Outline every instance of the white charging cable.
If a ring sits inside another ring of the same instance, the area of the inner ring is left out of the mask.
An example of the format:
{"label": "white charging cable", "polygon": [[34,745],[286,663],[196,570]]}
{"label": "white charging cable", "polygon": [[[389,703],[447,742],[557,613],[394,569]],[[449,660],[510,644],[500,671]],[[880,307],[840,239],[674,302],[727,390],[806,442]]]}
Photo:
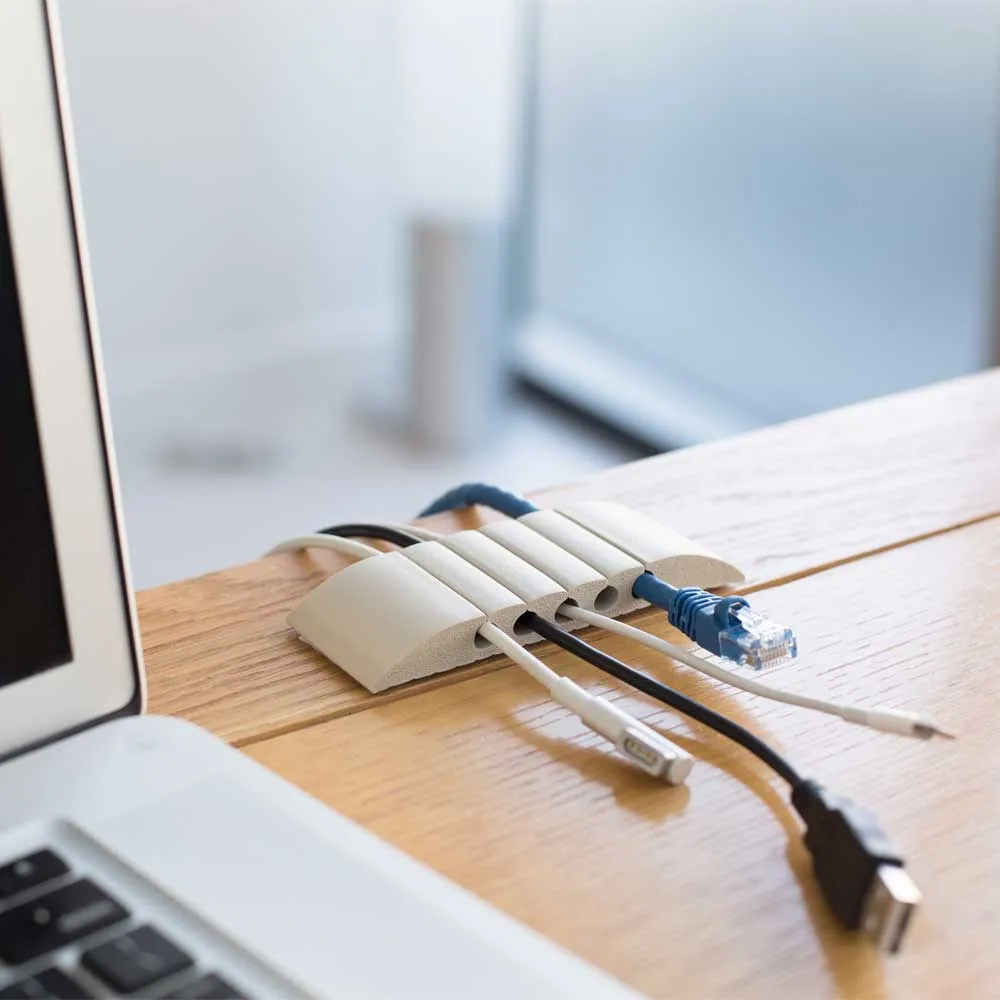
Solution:
{"label": "white charging cable", "polygon": [[772,700],[839,717],[849,722],[869,727],[884,732],[928,739],[935,735],[952,736],[923,714],[884,708],[865,708],[794,693],[753,680],[659,637],[626,623],[595,612],[572,605],[565,605],[560,608],[559,614],[635,641],[722,682],[752,694]]}
{"label": "white charging cable", "polygon": [[602,697],[591,695],[572,680],[553,671],[537,657],[492,623],[486,623],[478,632],[547,689],[554,700],[578,716],[591,730],[609,740],[622,755],[642,770],[673,785],[683,784],[693,767],[693,759],[689,754],[658,732]]}
{"label": "white charging cable", "polygon": [[[500,652],[506,655],[534,679],[545,687],[553,699],[579,717],[589,729],[611,742],[625,758],[643,771],[672,785],[683,784],[693,767],[693,757],[654,729],[600,696],[591,695],[572,680],[556,673],[540,659],[495,625],[488,622],[480,627],[479,634]],[[311,534],[293,537],[269,549],[268,555],[311,548],[320,548],[337,552],[350,558],[363,559],[382,554],[379,549],[356,540],[325,534]]]}
{"label": "white charging cable", "polygon": [[351,539],[317,533],[298,536],[287,539],[271,548],[265,555],[272,555],[284,552],[301,551],[307,549],[326,549],[354,559],[361,559],[380,554],[380,550],[363,542]]}

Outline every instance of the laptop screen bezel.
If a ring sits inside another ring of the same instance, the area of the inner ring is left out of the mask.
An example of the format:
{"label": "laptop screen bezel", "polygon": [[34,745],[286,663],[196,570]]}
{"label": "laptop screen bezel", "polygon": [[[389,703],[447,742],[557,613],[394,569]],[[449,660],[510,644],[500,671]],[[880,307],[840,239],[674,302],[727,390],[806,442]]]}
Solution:
{"label": "laptop screen bezel", "polygon": [[144,704],[143,671],[126,560],[103,387],[69,125],[61,69],[57,11],[43,0],[0,4],[0,160],[19,303],[72,650],[71,661],[0,687],[0,759],[117,716],[141,712]]}

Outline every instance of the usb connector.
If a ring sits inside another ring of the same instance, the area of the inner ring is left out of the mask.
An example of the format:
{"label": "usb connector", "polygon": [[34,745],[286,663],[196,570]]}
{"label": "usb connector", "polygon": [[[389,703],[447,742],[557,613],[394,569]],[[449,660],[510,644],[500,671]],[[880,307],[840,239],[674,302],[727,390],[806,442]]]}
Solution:
{"label": "usb connector", "polygon": [[861,928],[874,939],[877,946],[882,950],[894,953],[898,951],[911,919],[923,899],[920,891],[906,872],[900,865],[884,864],[877,869],[874,881],[868,893],[862,914]]}
{"label": "usb connector", "polygon": [[899,950],[912,918],[921,901],[921,894],[903,867],[903,860],[871,814],[846,799],[830,794],[814,781],[802,781],[793,791],[792,801],[806,825],[804,843],[812,856],[815,875],[828,906],[841,924],[850,930],[861,930],[870,935],[881,949],[891,952]]}

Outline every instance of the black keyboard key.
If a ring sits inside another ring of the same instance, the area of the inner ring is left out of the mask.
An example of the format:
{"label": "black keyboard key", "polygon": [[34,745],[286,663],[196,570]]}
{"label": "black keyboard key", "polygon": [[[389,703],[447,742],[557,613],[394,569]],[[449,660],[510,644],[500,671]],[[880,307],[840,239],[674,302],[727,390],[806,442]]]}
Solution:
{"label": "black keyboard key", "polygon": [[0,991],[0,1000],[92,1000],[93,995],[67,974],[56,968],[52,968],[36,974],[29,979],[19,982]]}
{"label": "black keyboard key", "polygon": [[240,993],[219,975],[213,973],[204,976],[178,990],[170,992],[165,1000],[247,1000],[246,996]]}
{"label": "black keyboard key", "polygon": [[0,914],[0,960],[12,965],[23,964],[127,918],[129,912],[115,900],[87,879],[82,879]]}
{"label": "black keyboard key", "polygon": [[0,1000],[45,1000],[48,996],[42,988],[32,980],[25,980],[11,985],[0,990]]}
{"label": "black keyboard key", "polygon": [[80,985],[74,978],[57,968],[52,968],[35,974],[32,978],[46,990],[45,996],[54,1000],[92,1000],[93,994]]}
{"label": "black keyboard key", "polygon": [[86,952],[81,956],[81,964],[90,972],[119,992],[133,993],[193,965],[192,958],[148,924]]}
{"label": "black keyboard key", "polygon": [[38,887],[67,873],[70,868],[53,852],[46,849],[16,860],[0,868],[0,900],[6,899],[28,890]]}

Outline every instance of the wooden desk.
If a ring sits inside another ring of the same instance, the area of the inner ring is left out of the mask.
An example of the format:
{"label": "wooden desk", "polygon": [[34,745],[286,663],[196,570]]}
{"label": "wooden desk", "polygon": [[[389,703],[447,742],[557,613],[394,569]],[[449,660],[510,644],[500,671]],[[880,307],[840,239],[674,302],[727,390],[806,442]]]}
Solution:
{"label": "wooden desk", "polygon": [[[693,1000],[708,997],[1000,997],[1000,727],[995,706],[1000,695],[1000,380],[999,370],[611,470],[585,481],[538,494],[542,504],[578,497],[618,499],[641,508],[732,558],[748,570],[756,607],[797,628],[801,658],[773,671],[775,682],[810,693],[926,711],[961,733],[959,741],[923,743],[883,735],[729,690],[617,638],[591,633],[593,641],[724,711],[782,748],[800,769],[872,808],[904,850],[926,901],[901,956],[889,960],[832,924],[815,889],[784,788],[748,754],[705,730],[630,694],[559,650],[537,647],[554,668],[616,698],[701,758],[685,789],[660,787],[624,766],[590,733],[501,657],[374,697],[296,640],[283,623],[286,610],[339,564],[332,555],[284,555],[140,594],[139,607],[150,679],[151,711],[183,715],[215,731],[306,790],[540,931],[650,995]],[[633,620],[677,641],[662,614],[644,610]],[[478,512],[434,519],[444,529],[477,524]]]}

